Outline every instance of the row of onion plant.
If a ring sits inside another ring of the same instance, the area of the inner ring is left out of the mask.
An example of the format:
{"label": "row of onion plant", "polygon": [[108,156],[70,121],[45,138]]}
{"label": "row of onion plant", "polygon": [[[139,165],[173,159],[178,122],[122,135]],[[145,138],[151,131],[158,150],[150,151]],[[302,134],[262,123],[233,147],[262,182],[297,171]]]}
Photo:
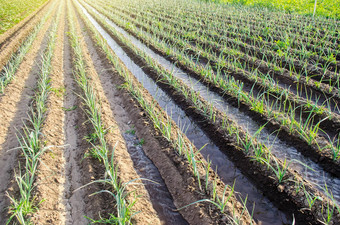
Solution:
{"label": "row of onion plant", "polygon": [[[218,18],[219,14],[217,12],[212,20],[206,19],[207,17],[205,14],[200,17],[189,18],[191,14],[187,13],[182,13],[182,15],[176,18],[173,18],[173,14],[170,15],[168,10],[161,11],[157,11],[153,13],[158,15],[163,13],[165,17],[169,17],[175,21],[180,21],[181,26],[188,25],[187,29],[192,31],[193,29],[198,30],[200,34],[207,34],[208,31],[212,37],[222,37],[218,39],[222,42],[225,37],[233,37],[237,39],[241,39],[245,42],[253,43],[254,41],[259,43],[253,44],[256,45],[261,46],[261,49],[267,45],[272,46],[272,44],[275,44],[274,41],[285,43],[287,39],[287,34],[291,33],[295,34],[295,37],[288,37],[292,45],[296,49],[301,50],[305,51],[307,46],[310,50],[311,44],[307,44],[301,43],[301,35],[296,35],[297,31],[306,30],[310,30],[315,26],[309,25],[305,26],[310,29],[297,29],[296,32],[288,32],[284,27],[280,28],[277,27],[277,23],[273,23],[273,26],[267,25],[264,27],[258,29],[254,29],[248,30],[252,27],[249,24],[252,20],[247,21],[247,24],[237,25],[237,21],[233,20],[232,23],[228,23],[224,20],[223,22],[218,22]],[[325,45],[324,38],[320,38],[315,34],[313,35],[308,35],[313,43],[314,44]],[[283,36],[274,38],[272,34],[273,32],[277,33],[281,31],[281,30],[285,31]],[[333,30],[335,32],[334,36],[336,35],[337,27],[335,22],[332,27],[324,31]],[[323,47],[319,49],[320,54],[325,54],[324,52],[330,51],[328,48]],[[259,30],[259,34],[250,34],[255,30]],[[258,24],[262,21],[266,21],[268,20],[256,20],[256,24]],[[195,20],[197,20],[197,27],[195,27]],[[126,4],[122,5],[118,5],[122,8]],[[148,1],[145,5],[151,4]],[[328,35],[328,37],[333,37],[333,35]],[[201,12],[201,9],[196,10]],[[239,34],[243,31],[243,34]],[[261,38],[259,42],[259,37]],[[335,47],[336,50],[336,44]]]}
{"label": "row of onion plant", "polygon": [[36,93],[31,103],[30,110],[27,121],[24,124],[23,131],[17,134],[18,140],[20,144],[19,150],[20,149],[24,158],[23,165],[19,163],[19,169],[15,173],[15,179],[20,193],[14,193],[14,196],[9,196],[12,203],[10,210],[11,215],[7,223],[8,224],[14,220],[14,218],[21,224],[32,224],[30,217],[37,211],[40,203],[36,201],[36,197],[34,195],[34,190],[36,186],[36,179],[37,169],[41,155],[51,147],[45,145],[45,144],[42,140],[43,135],[42,130],[47,111],[46,102],[48,98],[51,88],[49,79],[52,67],[52,59],[57,35],[57,31],[61,13],[62,4],[60,4],[57,14],[49,34],[48,44],[42,57],[42,61],[41,70],[39,74]]}
{"label": "row of onion plant", "polygon": [[[202,23],[200,23],[200,27],[195,27],[191,20],[169,19],[165,17],[160,17],[160,15],[147,13],[139,9],[129,10],[130,9],[124,10],[122,6],[112,5],[109,7],[113,7],[135,18],[141,18],[150,23],[151,24],[157,24],[161,29],[170,30],[187,38],[188,40],[193,41],[197,44],[202,44],[222,49],[228,47],[234,51],[236,50],[241,51],[251,56],[265,58],[266,61],[270,60],[277,65],[283,65],[288,69],[292,68],[298,71],[309,71],[309,68],[317,68],[313,66],[318,65],[322,66],[324,62],[328,67],[332,66],[336,70],[337,66],[334,62],[334,57],[327,61],[317,55],[313,55],[313,60],[308,60],[307,54],[299,54],[299,60],[295,60],[296,55],[295,55],[290,52],[292,44],[289,39],[274,41],[270,49],[259,48],[236,39],[226,36],[216,39],[216,34],[206,34],[208,28],[214,25],[210,24],[206,29],[205,25],[202,29]],[[257,38],[262,41],[263,41],[262,35]]]}
{"label": "row of onion plant", "polygon": [[[103,123],[102,118],[100,102],[90,81],[86,70],[87,68],[83,55],[84,54],[80,43],[82,40],[78,34],[75,27],[75,17],[73,9],[71,13],[69,10],[68,20],[70,29],[69,36],[74,55],[74,59],[73,61],[75,70],[74,73],[75,78],[78,85],[82,91],[81,99],[86,107],[85,112],[94,131],[93,135],[98,139],[98,143],[92,143],[93,147],[91,151],[92,156],[99,160],[103,165],[105,169],[105,173],[103,177],[84,186],[83,187],[96,183],[101,183],[104,185],[105,189],[99,191],[93,194],[107,193],[114,198],[115,208],[113,212],[109,212],[108,218],[101,217],[98,220],[90,219],[93,223],[118,224],[130,224],[132,218],[135,213],[132,208],[135,203],[138,199],[136,198],[132,201],[127,200],[127,196],[131,194],[125,190],[128,184],[133,184],[135,180],[132,180],[126,183],[122,183],[119,178],[119,172],[115,160],[114,152],[116,148],[115,145],[111,151],[105,137],[107,129]],[[68,0],[68,7],[70,10],[70,3]]]}
{"label": "row of onion plant", "polygon": [[[189,51],[193,52],[200,57],[208,58],[209,61],[218,62],[225,62],[219,66],[228,67],[230,71],[241,70],[253,72],[255,67],[255,72],[270,73],[279,77],[283,76],[283,79],[290,79],[292,83],[308,85],[319,90],[324,91],[329,95],[334,94],[338,95],[336,86],[340,86],[336,78],[336,73],[328,71],[330,64],[328,63],[323,64],[313,60],[313,64],[287,57],[290,55],[286,50],[290,48],[287,43],[277,42],[276,50],[266,51],[265,55],[264,50],[256,47],[245,49],[245,43],[239,41],[235,44],[225,37],[223,41],[215,41],[207,40],[208,38],[197,32],[188,32],[182,31],[182,25],[174,26],[166,22],[160,21],[153,17],[148,17],[136,15],[131,18],[123,13],[120,13],[115,10],[114,12],[116,15],[126,19],[129,23],[136,24],[149,32],[156,34],[163,39],[168,39],[172,45],[176,45]],[[315,76],[319,76],[319,80],[315,80]],[[249,76],[247,72],[243,72],[247,77]],[[314,77],[314,79],[311,79],[311,72]],[[271,53],[277,53],[274,57]],[[334,70],[338,70],[336,64]],[[193,47],[191,41],[195,42]],[[317,67],[313,65],[321,65]],[[107,3],[104,7],[107,8]],[[260,56],[262,58],[255,58]],[[255,56],[253,53],[255,50]]]}

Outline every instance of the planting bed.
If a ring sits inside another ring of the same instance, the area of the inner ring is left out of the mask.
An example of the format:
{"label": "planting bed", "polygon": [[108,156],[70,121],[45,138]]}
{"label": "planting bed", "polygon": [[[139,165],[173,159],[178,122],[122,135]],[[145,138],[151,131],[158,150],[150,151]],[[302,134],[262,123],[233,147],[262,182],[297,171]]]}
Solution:
{"label": "planting bed", "polygon": [[340,57],[339,21],[316,18],[300,21],[288,15],[277,13],[268,16],[259,10],[191,1],[111,0],[50,0],[22,22],[0,36],[0,196],[0,220],[12,224],[86,224],[90,223],[115,224],[340,224],[340,112],[339,108],[340,92],[339,73]]}

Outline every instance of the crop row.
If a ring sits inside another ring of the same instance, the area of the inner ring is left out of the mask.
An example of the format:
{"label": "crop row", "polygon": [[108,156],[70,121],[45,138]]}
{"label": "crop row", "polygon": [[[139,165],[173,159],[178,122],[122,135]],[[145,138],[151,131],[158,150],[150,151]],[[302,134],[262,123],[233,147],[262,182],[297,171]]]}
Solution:
{"label": "crop row", "polygon": [[107,189],[99,191],[97,194],[101,192],[107,192],[115,199],[116,205],[115,210],[118,214],[109,213],[110,217],[108,218],[104,218],[96,222],[101,222],[110,221],[111,223],[115,222],[118,224],[125,224],[130,222],[133,213],[131,209],[133,202],[127,202],[125,198],[126,198],[125,186],[129,184],[123,184],[119,181],[117,167],[114,162],[114,149],[111,153],[105,138],[106,128],[102,122],[102,118],[100,110],[100,106],[94,90],[90,83],[87,75],[85,62],[83,58],[83,53],[80,44],[80,39],[75,30],[74,23],[75,18],[73,13],[70,13],[68,19],[70,27],[70,37],[74,55],[74,61],[76,72],[75,77],[79,86],[83,92],[82,97],[83,101],[86,106],[86,113],[90,122],[94,130],[94,134],[98,139],[99,144],[92,146],[95,147],[91,150],[91,154],[100,161],[104,165],[106,177],[103,179],[95,181],[92,183],[99,182],[108,185]]}
{"label": "crop row", "polygon": [[[36,93],[31,103],[30,112],[28,116],[28,121],[24,125],[23,131],[17,135],[24,160],[23,167],[19,166],[19,171],[16,172],[15,179],[19,189],[19,193],[18,196],[9,196],[12,202],[12,205],[10,210],[11,216],[8,222],[9,222],[16,218],[19,223],[24,224],[30,223],[30,216],[36,211],[39,204],[34,197],[34,190],[36,186],[35,179],[36,181],[37,168],[42,154],[50,147],[45,145],[42,140],[42,130],[47,110],[46,104],[50,91],[49,77],[51,70],[51,64],[55,45],[57,28],[60,21],[60,16],[62,8],[60,3],[55,21],[50,32],[48,44],[42,57],[42,65],[38,80]],[[47,14],[43,21],[46,20]]]}
{"label": "crop row", "polygon": [[[306,80],[302,75],[302,78],[297,78],[287,71],[282,73],[272,72],[271,67],[266,66],[266,63],[257,62],[251,59],[253,65],[249,65],[249,61],[242,64],[238,61],[242,61],[239,57],[232,57],[230,55],[223,55],[219,57],[214,54],[209,53],[210,50],[206,51],[203,49],[198,47],[194,47],[173,35],[158,31],[154,32],[154,27],[147,27],[143,27],[146,31],[150,32],[162,40],[173,45],[170,47],[175,47],[185,54],[191,57],[198,57],[196,61],[200,62],[204,65],[211,64],[218,68],[213,69],[218,72],[222,71],[252,85],[261,86],[258,88],[264,88],[268,90],[274,95],[279,96],[284,90],[269,74],[273,74],[281,80],[289,80],[289,84],[293,84],[300,79],[301,85],[297,85],[295,92],[298,96],[292,97],[290,99],[296,99],[300,96],[307,100],[307,103],[313,102],[314,95],[321,96],[321,98],[324,94],[330,97],[338,95],[337,89],[326,85],[309,78],[308,76]],[[325,105],[327,108],[334,105],[333,100],[327,101],[329,99],[321,99],[315,102],[319,105]],[[307,94],[303,87],[305,86],[313,90],[310,94],[308,90]],[[125,27],[128,29],[134,29],[134,27]],[[124,27],[123,23],[120,23],[120,26]],[[141,25],[137,25],[138,28]]]}
{"label": "crop row", "polygon": [[0,6],[1,4],[2,8],[0,12],[1,23],[0,24],[0,35],[2,34],[9,29],[29,15],[40,6],[45,2],[47,1],[45,0],[35,0],[25,2],[19,1],[9,1],[4,0],[0,1]]}
{"label": "crop row", "polygon": [[[216,35],[222,33],[225,35],[228,29],[236,35],[243,35],[241,34],[237,34],[239,30],[244,33],[244,37],[249,36],[253,38],[258,38],[258,33],[263,39],[274,40],[279,40],[285,43],[287,39],[296,43],[296,48],[302,42],[309,42],[313,45],[315,44],[321,46],[325,45],[324,41],[327,41],[327,37],[320,37],[317,32],[312,34],[308,33],[308,39],[298,32],[312,30],[313,25],[304,26],[304,30],[300,28],[295,30],[286,29],[290,26],[286,24],[284,27],[277,26],[275,17],[272,18],[276,22],[272,25],[268,25],[252,29],[254,25],[252,23],[261,24],[263,20],[268,23],[267,20],[260,18],[250,23],[248,18],[238,24],[238,22],[236,18],[231,19],[231,21],[224,19],[218,20],[219,13],[214,13],[215,15],[208,19],[206,15],[195,16],[195,13],[191,14],[187,14],[183,13],[179,16],[175,18],[173,14],[169,15],[166,10],[161,11],[148,8],[148,4],[146,2],[144,11],[150,11],[157,15],[162,14],[166,18],[171,18],[171,20],[178,21],[182,24],[192,24],[191,31],[196,24],[198,29],[202,32],[205,32],[212,29],[218,29],[213,32]],[[329,44],[334,46],[335,50],[337,45],[333,45],[338,41],[337,34],[338,36],[336,23],[333,23],[333,28],[326,29],[328,32],[332,32],[328,38],[334,39]],[[249,15],[241,11],[240,10],[241,17]],[[308,45],[307,47],[318,48],[317,46],[312,46]],[[228,11],[221,15],[223,18]],[[321,28],[321,24],[315,28]],[[277,36],[277,33],[282,33],[280,36]],[[135,4],[132,8],[136,9]],[[319,43],[315,40],[319,39]],[[122,6],[123,9],[126,6]],[[195,11],[201,11],[200,9]]]}
{"label": "crop row", "polygon": [[[325,36],[319,33],[309,32],[310,28],[308,29],[300,29],[290,28],[289,25],[281,26],[274,24],[270,24],[266,21],[261,19],[253,21],[253,24],[249,20],[245,21],[240,21],[236,18],[228,19],[222,19],[220,22],[216,17],[216,16],[209,19],[204,16],[197,17],[194,14],[186,15],[183,14],[177,17],[172,14],[170,15],[166,12],[159,11],[152,9],[151,13],[160,15],[171,18],[175,20],[183,20],[184,17],[188,19],[187,22],[193,25],[191,29],[196,28],[201,29],[202,33],[206,28],[210,29],[214,28],[220,31],[224,30],[237,31],[237,26],[242,26],[241,33],[253,34],[252,30],[266,31],[266,32],[263,38],[268,38],[272,39],[285,40],[287,35],[294,39],[299,39],[296,37],[300,37],[299,40],[305,42],[309,42],[312,44],[321,45],[317,41],[318,38],[321,42],[325,42],[324,45],[337,46],[333,44],[339,40],[333,35],[338,33],[335,28],[328,30],[329,34]],[[133,4],[132,8],[137,9]],[[131,11],[140,11],[138,9]]]}
{"label": "crop row", "polygon": [[[27,27],[18,30],[18,37],[9,35],[16,42],[8,47],[14,54],[7,62],[0,75],[1,103],[8,102],[8,94],[16,90],[19,96],[14,96],[13,112],[5,113],[2,136],[8,136],[7,127],[20,126],[16,132],[17,140],[3,148],[19,144],[20,155],[14,168],[13,184],[6,184],[7,198],[0,204],[8,206],[8,223],[29,224],[46,221],[53,223],[68,220],[63,213],[72,217],[76,208],[70,199],[82,192],[87,192],[106,205],[94,212],[88,209],[87,195],[81,214],[94,223],[124,224],[153,222],[157,225],[162,219],[150,185],[157,185],[154,181],[142,178],[126,138],[121,132],[136,124],[146,124],[143,130],[156,139],[159,150],[152,151],[158,155],[165,155],[173,163],[166,166],[159,156],[155,158],[146,147],[142,151],[156,167],[177,210],[188,223],[194,223],[193,217],[219,224],[256,224],[246,191],[238,192],[237,181],[225,177],[223,170],[215,168],[216,158],[211,150],[220,151],[237,168],[256,186],[257,199],[267,197],[293,221],[317,224],[335,224],[340,222],[339,192],[333,187],[338,180],[340,169],[340,143],[339,138],[340,120],[337,102],[339,98],[337,22],[315,19],[317,26],[304,31],[295,17],[286,16],[293,22],[289,26],[280,13],[272,13],[277,17],[258,22],[267,16],[258,11],[239,11],[245,15],[238,18],[224,6],[219,9],[215,5],[195,2],[189,4],[185,2],[169,3],[144,1],[141,8],[136,7],[133,0],[120,5],[118,1],[66,0],[60,2],[54,1],[25,23]],[[77,137],[73,144],[82,138],[81,147],[94,175],[80,182],[73,181],[75,166],[62,154],[69,140],[64,138],[66,111],[78,108],[73,114],[81,126],[72,128]],[[139,76],[125,60],[121,59],[121,50],[144,74],[171,104],[179,114],[203,132],[215,147],[207,150],[208,156],[182,129],[180,118],[174,117],[149,86],[138,82]],[[130,100],[118,107],[135,109],[143,115],[116,120],[116,98]],[[6,126],[14,115],[20,115],[19,111],[27,112],[27,121]],[[163,172],[172,164],[183,183],[177,188],[171,173]],[[62,107],[69,97],[77,99],[77,105],[67,108]],[[284,150],[283,145],[303,153],[301,157]],[[47,183],[56,190],[52,197],[42,181]],[[30,100],[17,102],[26,91],[30,96]],[[245,128],[241,116],[249,120],[250,127]],[[256,36],[267,28],[267,38]],[[284,38],[294,38],[294,42],[280,43]],[[172,4],[176,13],[172,13],[165,7]],[[322,23],[331,28],[328,32],[320,27]],[[77,86],[69,89],[68,78]],[[247,38],[248,34],[257,40],[251,43]],[[299,50],[299,42],[309,50]],[[256,46],[257,41],[264,42],[261,48]],[[187,8],[190,15],[184,14],[183,7]],[[69,39],[58,38],[65,33]],[[183,200],[180,195],[192,196]],[[64,91],[72,94],[64,98]],[[271,32],[276,29],[282,29],[276,34]],[[117,85],[112,92],[110,84]],[[69,183],[63,183],[64,174]],[[64,74],[63,66],[70,69]],[[135,122],[146,115],[142,122]],[[116,51],[111,42],[120,49]],[[61,190],[62,186],[71,190]],[[324,183],[320,174],[324,174]]]}
{"label": "crop row", "polygon": [[[237,39],[230,38],[229,35],[221,35],[219,39],[215,36],[222,32],[213,32],[210,34],[206,34],[197,29],[191,32],[193,24],[182,24],[189,22],[177,19],[171,20],[160,18],[156,15],[145,14],[144,12],[136,11],[130,12],[124,9],[123,12],[138,20],[143,21],[147,24],[153,25],[157,29],[182,36],[184,38],[192,42],[196,45],[200,45],[207,49],[211,49],[218,54],[230,54],[233,56],[240,58],[242,52],[252,57],[256,57],[263,60],[264,59],[272,64],[277,68],[283,67],[287,69],[291,69],[294,73],[305,74],[309,75],[312,70],[315,74],[323,74],[318,67],[322,68],[322,64],[326,63],[327,67],[326,69],[332,71],[336,70],[337,66],[333,59],[327,60],[320,57],[313,55],[312,60],[306,61],[310,56],[310,54],[301,54],[297,55],[300,59],[300,61],[294,59],[294,53],[290,52],[292,48],[292,44],[285,41],[269,41],[266,45],[270,45],[267,51],[264,51],[264,45],[260,48],[254,46],[262,46],[258,44],[249,45]],[[203,29],[205,32],[210,29]]]}

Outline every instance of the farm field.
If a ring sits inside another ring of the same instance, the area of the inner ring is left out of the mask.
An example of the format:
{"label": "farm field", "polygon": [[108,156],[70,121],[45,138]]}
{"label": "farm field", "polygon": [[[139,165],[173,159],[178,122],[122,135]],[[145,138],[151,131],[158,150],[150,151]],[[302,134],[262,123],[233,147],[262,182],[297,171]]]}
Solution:
{"label": "farm field", "polygon": [[28,17],[0,36],[0,168],[0,224],[271,224],[340,224],[340,85],[339,81],[340,47],[339,21],[320,17],[313,18],[233,5],[221,5],[189,0],[156,1],[152,0],[49,0]]}
{"label": "farm field", "polygon": [[34,15],[34,11],[39,9],[46,1],[47,0],[30,0],[30,1],[12,0],[10,1],[2,0],[0,2],[1,9],[0,7],[0,34],[2,34],[13,26],[21,21],[25,18],[27,18],[22,22],[26,22],[30,19],[30,15]]}

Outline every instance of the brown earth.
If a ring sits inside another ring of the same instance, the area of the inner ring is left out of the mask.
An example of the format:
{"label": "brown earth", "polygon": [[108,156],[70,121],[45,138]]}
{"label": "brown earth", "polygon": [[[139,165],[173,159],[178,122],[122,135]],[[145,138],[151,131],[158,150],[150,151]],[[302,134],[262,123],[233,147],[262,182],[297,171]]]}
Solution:
{"label": "brown earth", "polygon": [[[165,89],[168,94],[173,97],[179,106],[187,112],[194,120],[199,121],[200,125],[212,139],[222,149],[231,157],[238,167],[243,169],[248,176],[257,178],[252,178],[258,187],[266,193],[275,202],[280,205],[281,208],[287,211],[294,212],[300,211],[300,212],[296,214],[298,217],[298,221],[314,224],[319,224],[317,211],[320,211],[323,203],[319,202],[315,205],[318,205],[312,209],[313,215],[308,211],[301,212],[299,208],[306,208],[306,202],[301,198],[296,198],[294,186],[293,182],[288,182],[283,189],[284,191],[277,187],[280,185],[275,181],[273,173],[272,175],[266,168],[256,165],[252,160],[239,151],[241,150],[234,144],[235,140],[230,139],[226,134],[226,132],[220,129],[222,122],[221,118],[218,123],[207,122],[205,117],[199,111],[195,109],[194,105],[189,102],[175,90],[162,82],[158,85]],[[124,49],[131,58],[152,77],[155,81],[159,79],[158,74],[147,66],[146,62],[142,60],[130,50],[117,40],[117,38],[113,37]],[[315,188],[311,188],[309,184],[306,184],[306,188],[308,188],[311,193],[314,193],[319,196],[324,196],[318,192]],[[288,172],[287,177],[293,177],[298,176],[293,172]],[[243,162],[245,157],[250,164]],[[339,219],[337,214],[335,221]],[[231,143],[227,145],[226,143]]]}

